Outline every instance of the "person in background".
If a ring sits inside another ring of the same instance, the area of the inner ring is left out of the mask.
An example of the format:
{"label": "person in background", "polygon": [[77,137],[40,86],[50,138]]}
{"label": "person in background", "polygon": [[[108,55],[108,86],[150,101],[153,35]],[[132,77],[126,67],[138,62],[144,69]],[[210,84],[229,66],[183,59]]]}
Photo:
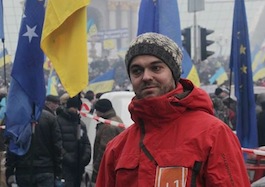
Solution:
{"label": "person in background", "polygon": [[194,186],[225,187],[223,186],[249,187],[250,184],[242,154],[239,140],[229,127],[223,122],[214,116],[213,111],[212,103],[207,93],[201,89],[197,87],[190,81],[186,79],[180,78],[182,71],[181,65],[182,59],[182,54],[181,50],[174,41],[163,35],[155,33],[146,33],[140,35],[133,40],[126,53],[125,62],[130,80],[132,84],[135,96],[129,105],[129,110],[134,123],[118,136],[108,143],[103,157],[101,163],[96,183],[96,187],[107,187],[124,186],[128,187],[143,186],[176,186],[176,182],[181,186]]}
{"label": "person in background", "polygon": [[61,130],[62,135],[63,147],[63,177],[65,180],[65,187],[80,187],[81,182],[83,173],[84,173],[85,167],[90,161],[91,157],[91,146],[87,134],[87,130],[85,125],[80,118],[78,111],[80,110],[82,103],[79,93],[77,96],[70,98],[68,94],[63,94],[60,99],[61,105],[62,105],[57,111],[57,120]]}
{"label": "person in background", "polygon": [[224,104],[222,99],[216,95],[214,94],[209,94],[209,95],[211,99],[213,104],[214,114],[214,115],[225,123],[232,129],[233,129],[233,126],[230,120],[229,115],[229,111],[228,107]]}
{"label": "person in background", "polygon": [[35,133],[31,140],[32,141],[29,150],[25,155],[21,156],[17,155],[13,153],[7,149],[6,160],[6,182],[9,187],[16,181],[19,187],[30,187],[53,186],[58,187],[54,184],[61,184],[62,174],[62,139],[61,132],[56,119],[55,115],[48,111],[44,109],[41,114],[40,118],[35,128]]}
{"label": "person in background", "polygon": [[264,146],[265,146],[265,101],[264,101],[260,103],[262,104],[261,105],[262,111],[258,114],[257,118],[257,122],[258,138],[258,143],[259,147]]}
{"label": "person in background", "polygon": [[92,115],[94,110],[95,97],[95,93],[91,90],[89,90],[85,93],[84,98],[85,100],[86,98],[85,102],[88,106],[89,107],[89,111]]}
{"label": "person in background", "polygon": [[54,115],[56,115],[56,111],[60,104],[60,101],[58,96],[52,95],[47,95],[46,98],[44,109],[48,111]]}
{"label": "person in background", "polygon": [[229,96],[229,90],[227,88],[223,87],[217,87],[215,91],[215,95],[222,100],[222,101],[225,106],[224,111],[228,117],[229,118],[225,120],[226,124],[230,126],[233,129],[231,130],[236,130],[236,101]]}
{"label": "person in background", "polygon": [[1,87],[0,90],[0,185],[1,187],[5,187],[5,172],[4,174],[5,169],[4,165],[5,161],[5,154],[6,148],[4,134],[4,121],[6,109],[6,101],[7,91],[6,87]]}
{"label": "person in background", "polygon": [[96,101],[100,99],[100,98],[104,93],[105,92],[100,92],[98,93],[97,93],[95,97],[96,99]]}
{"label": "person in background", "polygon": [[[95,183],[96,181],[100,163],[107,144],[107,143],[123,131],[125,129],[120,127],[100,122],[100,123],[97,124],[96,129],[96,135],[94,144],[93,161],[92,183]],[[117,116],[115,111],[110,100],[106,99],[99,99],[95,104],[96,115],[103,118],[111,121],[115,121],[121,123],[123,123],[121,117]]]}

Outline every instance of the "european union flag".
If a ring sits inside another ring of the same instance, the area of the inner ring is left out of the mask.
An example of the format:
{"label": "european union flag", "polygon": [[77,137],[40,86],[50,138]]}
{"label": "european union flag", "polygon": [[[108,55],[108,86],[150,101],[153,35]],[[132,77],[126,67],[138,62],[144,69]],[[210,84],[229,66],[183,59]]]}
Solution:
{"label": "european union flag", "polygon": [[[138,35],[148,32],[153,32],[160,33],[167,36],[177,43],[180,47],[182,46],[181,33],[180,21],[178,9],[178,5],[176,0],[169,0],[165,1],[161,0],[142,0],[140,6],[139,14],[138,31]],[[183,61],[182,66],[183,72],[182,77],[191,79],[195,85],[200,86],[200,82],[198,74],[196,69],[192,62],[190,57],[183,47]]]}
{"label": "european union flag", "polygon": [[257,130],[255,106],[255,101],[253,87],[253,80],[251,62],[251,57],[249,40],[247,20],[245,8],[244,0],[235,0],[234,8],[234,12],[232,38],[231,54],[230,59],[230,68],[234,74],[235,94],[237,98],[237,118],[236,133],[241,143],[242,147],[250,148],[254,148],[258,146],[257,139]]}
{"label": "european union flag", "polygon": [[36,0],[26,0],[25,4],[24,13],[22,18],[17,49],[11,74],[12,77],[11,84],[7,100],[6,123],[6,137],[10,140],[9,149],[17,155],[23,155],[27,152],[30,145],[32,130],[31,124],[39,118],[45,99],[45,85],[43,69],[44,55],[40,47],[40,43],[45,10],[44,7],[44,1]]}
{"label": "european union flag", "polygon": [[0,0],[0,38],[3,39],[4,39],[4,26],[3,11],[3,4],[2,0]]}

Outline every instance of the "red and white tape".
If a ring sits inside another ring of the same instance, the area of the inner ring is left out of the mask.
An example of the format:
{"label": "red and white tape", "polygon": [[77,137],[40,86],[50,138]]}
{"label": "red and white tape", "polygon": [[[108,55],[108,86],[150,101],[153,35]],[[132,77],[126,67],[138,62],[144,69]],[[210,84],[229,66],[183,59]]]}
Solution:
{"label": "red and white tape", "polygon": [[265,156],[265,150],[253,149],[245,148],[241,148],[242,150],[242,152],[254,154],[258,156]]}
{"label": "red and white tape", "polygon": [[81,107],[80,114],[81,116],[90,118],[103,123],[109,125],[117,126],[118,127],[125,128],[125,125],[121,123],[114,121],[113,121],[106,119],[96,116],[93,115],[89,113],[90,109],[90,107],[85,103],[83,103]]}

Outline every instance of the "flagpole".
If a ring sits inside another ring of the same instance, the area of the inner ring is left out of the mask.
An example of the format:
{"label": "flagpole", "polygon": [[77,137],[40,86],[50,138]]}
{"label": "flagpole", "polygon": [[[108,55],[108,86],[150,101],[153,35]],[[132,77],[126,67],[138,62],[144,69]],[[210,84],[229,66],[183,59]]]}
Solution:
{"label": "flagpole", "polygon": [[6,58],[5,54],[6,56],[5,51],[5,40],[6,39],[2,38],[3,50],[3,55],[4,69],[4,84],[6,87],[6,88],[8,92],[8,87],[6,73]]}

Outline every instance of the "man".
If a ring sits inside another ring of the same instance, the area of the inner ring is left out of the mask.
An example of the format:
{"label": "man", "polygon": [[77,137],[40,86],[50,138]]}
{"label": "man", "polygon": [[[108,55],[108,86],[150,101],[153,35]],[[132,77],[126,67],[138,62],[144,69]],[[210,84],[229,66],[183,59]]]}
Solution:
{"label": "man", "polygon": [[46,98],[44,109],[50,112],[54,115],[56,115],[56,111],[59,106],[60,102],[59,97],[54,95],[47,95]]}
{"label": "man", "polygon": [[223,112],[226,113],[226,114],[228,118],[226,124],[230,126],[233,129],[231,130],[236,130],[236,101],[229,96],[229,92],[230,92],[227,88],[223,87],[217,87],[215,91],[215,95],[220,99],[221,99],[226,108]]}
{"label": "man", "polygon": [[5,182],[5,166],[4,168],[6,145],[5,146],[4,132],[4,128],[1,127],[4,127],[4,120],[6,109],[6,101],[7,91],[6,87],[1,87],[0,90],[0,186],[2,187],[6,187]]}
{"label": "man", "polygon": [[189,80],[180,78],[181,70],[182,53],[177,44],[167,37],[156,33],[146,33],[137,37],[131,44],[126,55],[125,61],[130,79],[136,96],[131,101],[129,108],[134,124],[112,140],[107,146],[101,164],[96,184],[97,187],[119,187],[124,186],[128,187],[157,186],[211,186],[241,186],[250,186],[248,177],[241,151],[240,143],[235,135],[227,125],[213,115],[213,110],[211,101],[207,93],[193,85]]}
{"label": "man", "polygon": [[265,146],[265,132],[264,134],[265,130],[265,102],[264,100],[261,104],[262,110],[258,115],[257,118],[257,122],[258,138],[258,143],[259,147],[264,146]]}
{"label": "man", "polygon": [[63,155],[63,177],[65,180],[65,187],[80,187],[81,182],[85,167],[90,162],[91,156],[91,146],[87,134],[87,130],[85,124],[80,120],[79,111],[81,107],[82,103],[79,93],[77,96],[70,98],[68,94],[65,94],[60,97],[60,101],[63,106],[57,110],[57,120],[61,130],[62,135],[63,147],[64,152]]}
{"label": "man", "polygon": [[[94,144],[93,165],[92,182],[95,183],[96,181],[97,176],[101,160],[106,147],[107,143],[124,130],[124,128],[100,122],[100,123],[97,124],[96,129],[96,135]],[[121,117],[117,116],[115,111],[110,100],[106,99],[100,99],[95,103],[96,115],[98,116],[111,121],[115,121],[121,123],[123,123]]]}
{"label": "man", "polygon": [[32,141],[28,152],[24,156],[19,156],[11,152],[7,148],[6,163],[6,182],[9,187],[15,182],[15,178],[19,187],[29,187],[54,186],[56,182],[60,181],[62,176],[62,141],[61,132],[55,117],[52,113],[44,109],[37,124],[35,126],[35,133],[32,137]]}

